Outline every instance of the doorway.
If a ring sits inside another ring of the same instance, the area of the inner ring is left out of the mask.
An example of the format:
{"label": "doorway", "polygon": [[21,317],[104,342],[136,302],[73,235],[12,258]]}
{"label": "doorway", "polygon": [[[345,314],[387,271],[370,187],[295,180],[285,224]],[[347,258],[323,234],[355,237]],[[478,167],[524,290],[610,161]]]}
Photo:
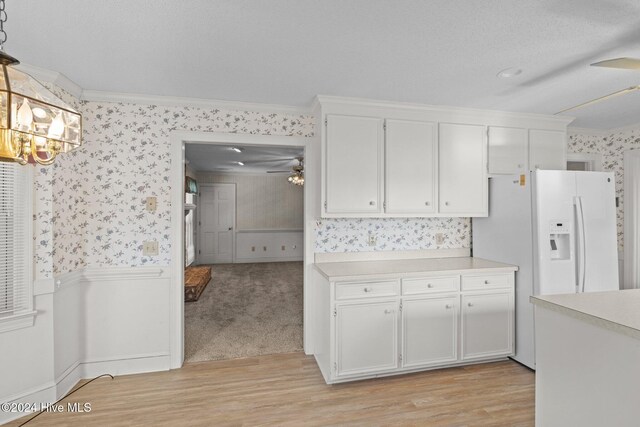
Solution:
{"label": "doorway", "polygon": [[[170,179],[172,183],[180,183],[185,174],[185,145],[192,143],[218,145],[222,144],[247,145],[267,145],[297,147],[304,148],[305,163],[304,208],[303,291],[303,345],[305,354],[314,354],[313,328],[313,278],[316,273],[314,269],[314,251],[316,243],[315,225],[320,211],[320,174],[321,162],[319,137],[311,137],[270,135],[236,134],[214,132],[174,131],[170,133],[171,147]],[[184,276],[185,254],[183,246],[184,238],[184,189],[178,185],[171,185],[171,221],[170,236],[171,240],[169,338],[169,352],[171,369],[180,368],[184,362]]]}

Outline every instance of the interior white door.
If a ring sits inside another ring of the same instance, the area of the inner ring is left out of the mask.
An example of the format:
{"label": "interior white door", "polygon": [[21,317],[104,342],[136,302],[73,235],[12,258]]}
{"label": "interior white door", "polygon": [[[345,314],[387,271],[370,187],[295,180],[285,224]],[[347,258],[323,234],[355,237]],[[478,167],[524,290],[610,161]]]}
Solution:
{"label": "interior white door", "polygon": [[235,185],[231,184],[200,185],[200,225],[199,229],[200,237],[199,253],[198,258],[200,264],[225,263],[233,262],[236,196]]}
{"label": "interior white door", "polygon": [[382,211],[381,195],[382,181],[383,120],[378,118],[353,116],[327,115],[326,154],[325,200],[327,213],[377,213]]}
{"label": "interior white door", "polygon": [[396,369],[398,365],[397,353],[398,349],[398,301],[394,299],[381,301],[340,304],[336,307],[336,323],[337,376],[350,376]]}
{"label": "interior white door", "polygon": [[619,290],[618,265],[617,228],[615,200],[615,183],[614,174],[610,172],[576,172],[577,195],[580,199],[577,208],[577,214],[582,216],[583,232],[580,237],[584,239],[584,256],[577,264],[583,270],[579,277],[584,277],[584,283],[578,283],[579,291],[590,292],[596,291]]}
{"label": "interior white door", "polygon": [[435,123],[414,121],[392,120],[386,120],[385,163],[386,186],[385,184],[386,213],[431,213],[435,211],[436,156],[437,140],[436,132],[437,128]]}
{"label": "interior white door", "polygon": [[489,157],[488,162],[490,174],[521,174],[527,171],[528,143],[527,129],[490,126],[488,139],[489,149]]}
{"label": "interior white door", "polygon": [[566,133],[561,131],[541,130],[531,129],[529,132],[529,164],[530,170],[540,169],[553,170],[566,170]]}
{"label": "interior white door", "polygon": [[410,367],[427,366],[431,364],[457,360],[458,322],[458,300],[457,296],[424,297],[415,299],[404,298],[402,309],[402,356],[403,367]]}
{"label": "interior white door", "polygon": [[440,124],[439,131],[439,207],[441,213],[462,214],[466,216],[486,216],[488,201],[488,184],[486,164],[486,150],[485,127],[478,125],[454,124]]}

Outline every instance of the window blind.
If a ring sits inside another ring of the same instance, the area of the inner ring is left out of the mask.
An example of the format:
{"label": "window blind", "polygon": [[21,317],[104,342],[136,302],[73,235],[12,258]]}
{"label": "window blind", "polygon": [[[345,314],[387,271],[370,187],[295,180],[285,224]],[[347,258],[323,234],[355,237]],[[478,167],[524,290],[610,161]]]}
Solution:
{"label": "window blind", "polygon": [[31,309],[31,291],[28,279],[27,269],[31,263],[27,245],[31,244],[32,237],[27,235],[29,228],[29,222],[33,219],[28,217],[27,203],[31,200],[27,186],[27,178],[28,168],[14,163],[6,163],[0,162],[0,318],[18,314]]}

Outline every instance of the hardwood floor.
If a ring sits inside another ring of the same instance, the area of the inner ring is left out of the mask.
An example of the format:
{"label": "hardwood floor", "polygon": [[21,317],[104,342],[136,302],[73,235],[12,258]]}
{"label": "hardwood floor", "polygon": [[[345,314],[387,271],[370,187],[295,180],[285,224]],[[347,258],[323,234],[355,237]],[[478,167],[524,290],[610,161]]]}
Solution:
{"label": "hardwood floor", "polygon": [[[88,413],[45,413],[29,423],[27,427],[44,426],[250,426],[259,425],[302,426],[347,425],[360,426],[395,425],[436,426],[532,426],[534,421],[534,373],[516,362],[508,361],[438,370],[330,386],[325,384],[313,358],[299,352],[235,360],[191,363],[178,370],[100,379],[80,390],[63,402],[91,403],[92,410]],[[27,417],[9,424],[16,427]]]}

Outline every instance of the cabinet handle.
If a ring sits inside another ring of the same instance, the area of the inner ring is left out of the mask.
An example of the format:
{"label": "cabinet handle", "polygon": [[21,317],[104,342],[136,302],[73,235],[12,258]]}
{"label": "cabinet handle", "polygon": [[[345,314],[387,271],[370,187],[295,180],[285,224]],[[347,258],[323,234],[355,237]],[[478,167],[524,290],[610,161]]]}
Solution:
{"label": "cabinet handle", "polygon": [[447,309],[451,309],[452,307],[452,305],[450,304],[448,304],[444,307]]}
{"label": "cabinet handle", "polygon": [[362,290],[367,293],[372,291],[372,288],[370,287],[366,287]]}
{"label": "cabinet handle", "polygon": [[390,314],[394,312],[394,310],[389,309],[385,309],[384,313],[386,314]]}
{"label": "cabinet handle", "polygon": [[469,301],[467,305],[469,306],[467,307],[471,307],[474,305],[470,302]]}
{"label": "cabinet handle", "polygon": [[369,204],[370,206],[374,206],[375,205],[375,201],[370,201]]}
{"label": "cabinet handle", "polygon": [[433,288],[433,284],[429,283],[427,285],[428,288]]}

